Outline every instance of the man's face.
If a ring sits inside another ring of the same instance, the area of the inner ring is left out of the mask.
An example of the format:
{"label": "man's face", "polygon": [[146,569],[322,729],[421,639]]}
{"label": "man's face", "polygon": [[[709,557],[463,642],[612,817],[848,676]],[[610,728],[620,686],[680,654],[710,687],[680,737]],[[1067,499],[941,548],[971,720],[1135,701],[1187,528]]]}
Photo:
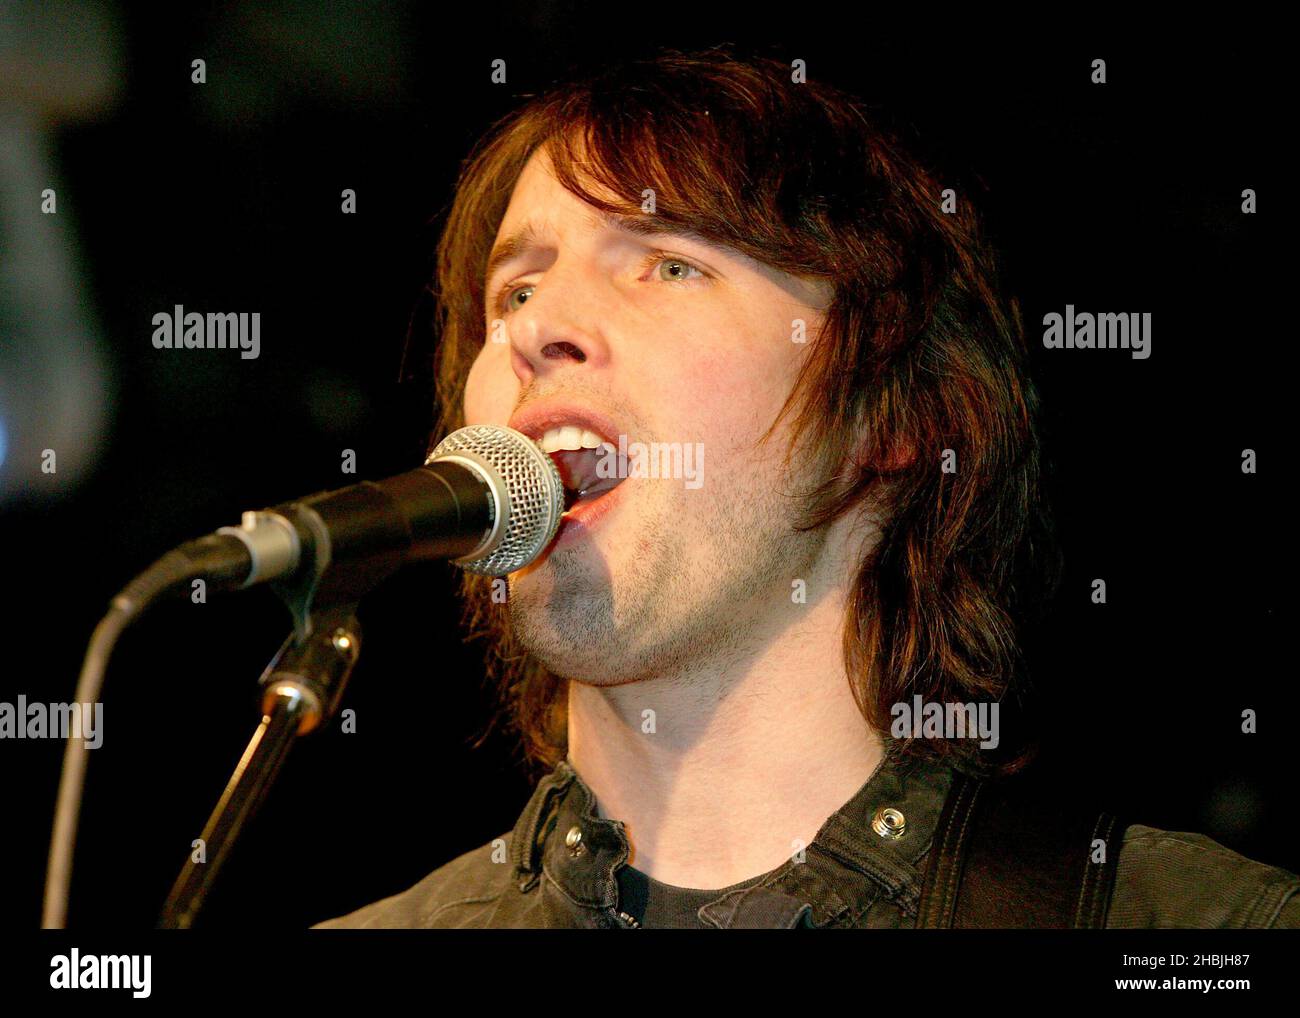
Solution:
{"label": "man's face", "polygon": [[830,287],[795,279],[725,248],[679,236],[632,233],[610,222],[555,181],[544,149],[529,161],[515,187],[495,242],[527,236],[529,241],[489,272],[485,313],[488,337],[466,381],[466,423],[506,425],[571,446],[584,429],[615,447],[625,440],[632,469],[635,448],[673,443],[694,476],[628,477],[615,486],[591,473],[601,450],[556,454],[566,479],[593,492],[570,512],[555,543],[534,563],[510,576],[508,603],[514,628],[524,646],[554,672],[583,683],[616,684],[659,675],[751,646],[754,633],[771,638],[791,611],[791,583],[809,577],[825,543],[825,533],[794,534],[792,493],[809,480],[796,457],[792,477],[781,469],[790,438],[785,422],[765,445],[758,441],[781,409],[822,318]]}

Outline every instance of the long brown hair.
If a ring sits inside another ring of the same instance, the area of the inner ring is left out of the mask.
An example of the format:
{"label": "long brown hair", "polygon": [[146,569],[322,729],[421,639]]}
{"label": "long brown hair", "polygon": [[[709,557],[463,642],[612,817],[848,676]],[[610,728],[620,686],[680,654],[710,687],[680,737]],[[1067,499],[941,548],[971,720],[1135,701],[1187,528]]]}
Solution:
{"label": "long brown hair", "polygon": [[[772,427],[793,412],[794,437],[824,463],[840,465],[809,499],[806,527],[822,526],[871,496],[887,509],[880,543],[859,569],[847,608],[843,653],[856,701],[867,723],[888,738],[895,703],[994,702],[1013,707],[1022,683],[1017,621],[1054,586],[1058,558],[1041,496],[1037,396],[1026,374],[1023,330],[1017,304],[1000,293],[994,259],[966,194],[945,211],[942,184],[857,102],[832,86],[791,81],[790,66],[765,58],[741,59],[723,49],[691,54],[669,52],[561,87],[532,100],[493,127],[465,162],[437,253],[435,294],[440,341],[435,360],[440,435],[462,425],[465,378],[485,339],[484,276],[487,259],[517,178],[533,152],[545,145],[560,183],[587,203],[608,212],[639,212],[644,187],[655,188],[656,215],[780,270],[833,283],[834,297],[787,403]],[[468,633],[490,643],[489,673],[500,707],[479,742],[502,721],[518,735],[526,761],[547,770],[566,754],[566,682],[523,653],[484,577],[464,576]],[[934,753],[970,770],[1011,772],[1033,756],[1033,740],[1021,738],[994,755],[979,752],[973,739],[904,739],[891,741],[892,751]],[[614,200],[593,195],[589,181]]]}

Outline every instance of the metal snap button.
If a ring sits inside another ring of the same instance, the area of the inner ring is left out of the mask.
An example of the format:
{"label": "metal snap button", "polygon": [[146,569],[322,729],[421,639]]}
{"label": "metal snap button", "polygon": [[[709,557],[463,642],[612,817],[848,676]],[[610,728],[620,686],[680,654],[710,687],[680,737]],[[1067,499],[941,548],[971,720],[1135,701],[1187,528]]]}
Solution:
{"label": "metal snap button", "polygon": [[903,813],[896,809],[882,806],[874,815],[871,824],[874,831],[883,838],[892,840],[900,837],[905,833],[906,823]]}
{"label": "metal snap button", "polygon": [[581,828],[575,825],[568,831],[565,839],[565,843],[573,856],[579,855],[582,850],[582,833]]}

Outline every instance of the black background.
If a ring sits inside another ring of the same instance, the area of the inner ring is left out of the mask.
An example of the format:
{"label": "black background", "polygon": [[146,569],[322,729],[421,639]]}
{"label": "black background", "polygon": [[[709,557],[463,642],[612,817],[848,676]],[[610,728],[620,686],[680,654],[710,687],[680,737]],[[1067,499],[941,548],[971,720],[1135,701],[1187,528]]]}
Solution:
{"label": "black background", "polygon": [[[1281,282],[1264,235],[1285,194],[1269,188],[1277,71],[1256,44],[1222,37],[1140,39],[1083,25],[885,24],[872,14],[726,17],[672,5],[621,18],[565,5],[488,4],[477,21],[452,23],[430,6],[108,8],[119,39],[118,96],[107,110],[52,134],[61,224],[80,244],[80,298],[98,321],[111,371],[111,415],[95,471],[74,486],[7,492],[0,532],[9,643],[0,672],[0,700],[71,701],[84,644],[111,594],[171,545],[237,520],[241,510],[414,467],[427,443],[428,387],[421,378],[397,384],[408,330],[417,369],[429,348],[427,296],[433,247],[460,160],[492,121],[568,72],[616,62],[657,46],[745,42],[858,93],[918,135],[917,145],[980,203],[1026,321],[1055,467],[1051,492],[1068,566],[1057,604],[1030,644],[1052,766],[1143,824],[1204,832],[1246,855],[1300,872],[1293,780],[1291,674],[1282,657],[1280,521]],[[461,646],[449,566],[411,567],[364,604],[365,652],[343,704],[356,710],[357,734],[332,730],[303,741],[224,871],[200,924],[210,927],[300,928],[405,888],[440,864],[509,830],[533,785],[504,740],[469,749],[489,710],[475,649]],[[256,722],[255,680],[284,635],[288,616],[268,592],[161,607],[121,640],[104,689],[106,742],[92,754],[69,919],[71,926],[149,927]],[[5,925],[36,926],[62,744],[2,740]],[[261,355],[153,349],[151,315],[180,303],[193,310],[262,312]],[[1041,317],[1070,303],[1080,310],[1152,312],[1154,352],[1043,350]],[[1240,213],[1245,187],[1260,192],[1260,215]],[[1089,83],[1093,58],[1108,59],[1108,84]],[[1242,709],[1258,711],[1258,735],[1240,733]],[[1259,474],[1241,474],[1242,449],[1258,451]],[[1106,579],[1109,604],[1090,603],[1092,579]],[[342,188],[356,189],[357,215],[340,214]],[[339,472],[345,448],[357,450],[358,476]],[[193,58],[207,60],[207,84],[190,83]],[[508,84],[490,83],[494,58],[507,60]]]}

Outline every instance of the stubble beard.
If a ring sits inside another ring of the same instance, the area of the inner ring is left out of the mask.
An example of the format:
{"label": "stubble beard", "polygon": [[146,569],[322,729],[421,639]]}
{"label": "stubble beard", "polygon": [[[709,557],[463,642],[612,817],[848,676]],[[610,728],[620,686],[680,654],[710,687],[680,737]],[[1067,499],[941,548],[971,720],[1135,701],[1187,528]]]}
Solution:
{"label": "stubble beard", "polygon": [[[757,650],[774,609],[797,610],[790,597],[793,580],[809,577],[825,544],[826,530],[796,533],[791,504],[767,485],[757,492],[702,503],[695,492],[677,490],[619,521],[621,530],[636,535],[622,542],[611,563],[583,543],[554,553],[524,584],[512,585],[508,602],[510,624],[520,646],[556,674],[584,684],[611,686],[652,678],[725,673]],[[723,484],[714,491],[735,490]]]}

